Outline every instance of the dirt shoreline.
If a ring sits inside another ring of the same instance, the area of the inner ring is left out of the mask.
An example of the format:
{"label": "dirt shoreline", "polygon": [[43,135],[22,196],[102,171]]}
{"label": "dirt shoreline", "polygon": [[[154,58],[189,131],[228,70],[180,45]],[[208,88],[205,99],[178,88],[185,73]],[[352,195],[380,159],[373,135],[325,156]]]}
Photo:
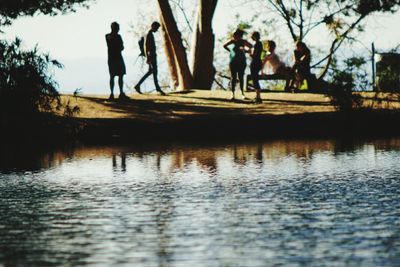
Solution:
{"label": "dirt shoreline", "polygon": [[237,141],[241,142],[268,139],[294,139],[375,138],[400,137],[400,110],[398,100],[391,100],[392,108],[364,109],[348,113],[336,112],[327,96],[320,94],[296,93],[263,93],[263,104],[253,104],[254,92],[246,95],[249,99],[229,101],[229,92],[194,90],[186,93],[175,93],[167,96],[130,94],[128,101],[108,101],[106,96],[83,96],[75,97],[68,95],[62,96],[62,101],[71,107],[79,106],[80,112],[73,117],[64,117],[61,110],[50,122],[45,120],[41,125],[28,122],[21,125],[15,122],[15,131],[2,138],[4,144],[22,143],[53,144],[73,142],[105,144],[114,143],[139,143],[202,142]]}
{"label": "dirt shoreline", "polygon": [[[115,141],[128,142],[136,142],[158,140],[172,141],[179,140],[197,141],[218,140],[246,140],[272,138],[346,138],[399,136],[400,111],[398,101],[391,99],[391,109],[386,108],[363,110],[345,114],[335,111],[328,97],[322,94],[270,92],[261,94],[264,100],[262,104],[254,104],[253,100],[255,96],[254,92],[245,94],[249,99],[229,101],[229,92],[218,91],[193,90],[185,93],[175,93],[168,96],[131,94],[129,101],[107,101],[105,96],[86,96],[73,99],[82,110],[75,119],[77,123],[83,126],[79,134],[79,138],[86,141],[103,142]],[[371,98],[371,93],[365,93],[365,99]],[[385,103],[381,102],[380,106],[385,107]]]}

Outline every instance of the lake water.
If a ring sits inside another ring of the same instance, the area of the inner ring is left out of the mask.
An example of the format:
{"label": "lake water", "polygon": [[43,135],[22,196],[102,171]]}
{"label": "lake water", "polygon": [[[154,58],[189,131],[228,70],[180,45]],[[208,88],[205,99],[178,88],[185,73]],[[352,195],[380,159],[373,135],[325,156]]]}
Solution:
{"label": "lake water", "polygon": [[229,266],[400,266],[400,139],[362,142],[316,141],[279,141],[249,144],[206,146],[177,145],[148,147],[136,146],[84,147],[43,153],[21,150],[1,155],[0,190],[0,266]]}

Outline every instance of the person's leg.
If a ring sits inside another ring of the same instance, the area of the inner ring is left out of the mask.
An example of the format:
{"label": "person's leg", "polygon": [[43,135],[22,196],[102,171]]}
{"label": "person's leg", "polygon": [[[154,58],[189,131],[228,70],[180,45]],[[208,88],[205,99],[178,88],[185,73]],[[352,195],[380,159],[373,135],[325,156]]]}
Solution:
{"label": "person's leg", "polygon": [[145,73],[143,77],[142,77],[134,88],[135,88],[138,93],[143,93],[140,91],[140,87],[141,85],[152,73],[153,72],[152,69],[151,65],[149,63],[149,68],[147,73]]}
{"label": "person's leg", "polygon": [[238,73],[239,82],[240,88],[242,95],[243,100],[245,98],[244,91],[244,71],[242,68]]}
{"label": "person's leg", "polygon": [[237,73],[236,67],[232,64],[230,64],[231,80],[231,99],[234,99],[235,89],[236,85]]}
{"label": "person's leg", "polygon": [[124,94],[123,89],[123,75],[120,75],[118,79],[118,83],[120,91],[120,94]]}
{"label": "person's leg", "polygon": [[153,62],[152,65],[152,70],[154,82],[157,93],[158,91],[161,95],[165,95],[166,94],[162,91],[160,86],[158,82],[158,67],[157,62]]}
{"label": "person's leg", "polygon": [[284,77],[286,78],[285,91],[291,91],[291,89],[290,84],[293,77],[293,75],[292,68],[290,67],[285,67],[284,70]]}
{"label": "person's leg", "polygon": [[253,85],[256,91],[256,101],[260,101],[261,99],[259,79],[259,74],[258,74],[261,69],[261,64],[259,67],[256,63],[252,63],[251,67],[250,65],[251,77],[252,77]]}
{"label": "person's leg", "polygon": [[110,79],[109,83],[110,85],[110,89],[111,93],[109,98],[112,99],[114,98],[114,88],[115,84],[114,80],[115,76],[114,75],[110,75]]}
{"label": "person's leg", "polygon": [[296,72],[295,78],[296,82],[295,80],[295,89],[298,90],[299,90],[301,85],[303,81],[303,79],[302,75],[298,72],[297,74]]}

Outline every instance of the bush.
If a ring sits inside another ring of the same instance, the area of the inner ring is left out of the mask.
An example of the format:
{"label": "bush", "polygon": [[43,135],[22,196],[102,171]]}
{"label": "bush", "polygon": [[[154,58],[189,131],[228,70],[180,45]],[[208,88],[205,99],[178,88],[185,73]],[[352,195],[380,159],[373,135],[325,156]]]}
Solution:
{"label": "bush", "polygon": [[42,111],[51,111],[54,107],[58,107],[60,103],[60,98],[57,89],[57,85],[50,73],[52,67],[62,68],[62,64],[55,60],[52,60],[48,54],[40,54],[37,47],[30,51],[26,51],[21,48],[21,40],[17,39],[11,43],[4,41],[0,41],[0,113],[4,116],[27,116],[36,114]]}
{"label": "bush", "polygon": [[334,61],[331,76],[332,81],[330,86],[329,95],[331,102],[337,110],[347,112],[352,110],[361,108],[363,104],[363,100],[360,94],[354,94],[355,88],[359,88],[359,90],[365,90],[369,85],[366,72],[362,70],[363,65],[366,63],[365,59],[360,57],[353,57],[344,61],[340,69]]}

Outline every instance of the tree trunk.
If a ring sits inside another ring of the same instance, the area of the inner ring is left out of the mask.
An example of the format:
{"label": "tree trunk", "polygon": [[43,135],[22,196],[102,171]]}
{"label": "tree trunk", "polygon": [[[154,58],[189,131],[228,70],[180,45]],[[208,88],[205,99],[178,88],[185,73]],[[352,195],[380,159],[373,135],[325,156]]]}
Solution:
{"label": "tree trunk", "polygon": [[193,34],[191,60],[191,66],[193,78],[193,84],[196,89],[211,89],[214,79],[216,71],[213,64],[214,56],[214,49],[215,37],[212,28],[212,21],[218,0],[199,0],[196,18],[196,25]]}
{"label": "tree trunk", "polygon": [[[159,7],[161,16],[161,24],[164,25],[167,34],[169,38],[166,40],[170,42],[175,60],[179,85],[178,89],[183,90],[187,89],[192,88],[193,81],[192,77],[187,60],[186,52],[182,42],[181,34],[178,28],[170,5],[168,0],[158,0]],[[169,63],[173,61],[170,59]]]}
{"label": "tree trunk", "polygon": [[170,71],[171,84],[174,90],[178,89],[179,83],[178,75],[177,71],[174,53],[173,50],[171,43],[171,40],[170,40],[166,30],[165,27],[164,23],[161,23],[164,45],[166,56],[168,63],[169,73]]}

